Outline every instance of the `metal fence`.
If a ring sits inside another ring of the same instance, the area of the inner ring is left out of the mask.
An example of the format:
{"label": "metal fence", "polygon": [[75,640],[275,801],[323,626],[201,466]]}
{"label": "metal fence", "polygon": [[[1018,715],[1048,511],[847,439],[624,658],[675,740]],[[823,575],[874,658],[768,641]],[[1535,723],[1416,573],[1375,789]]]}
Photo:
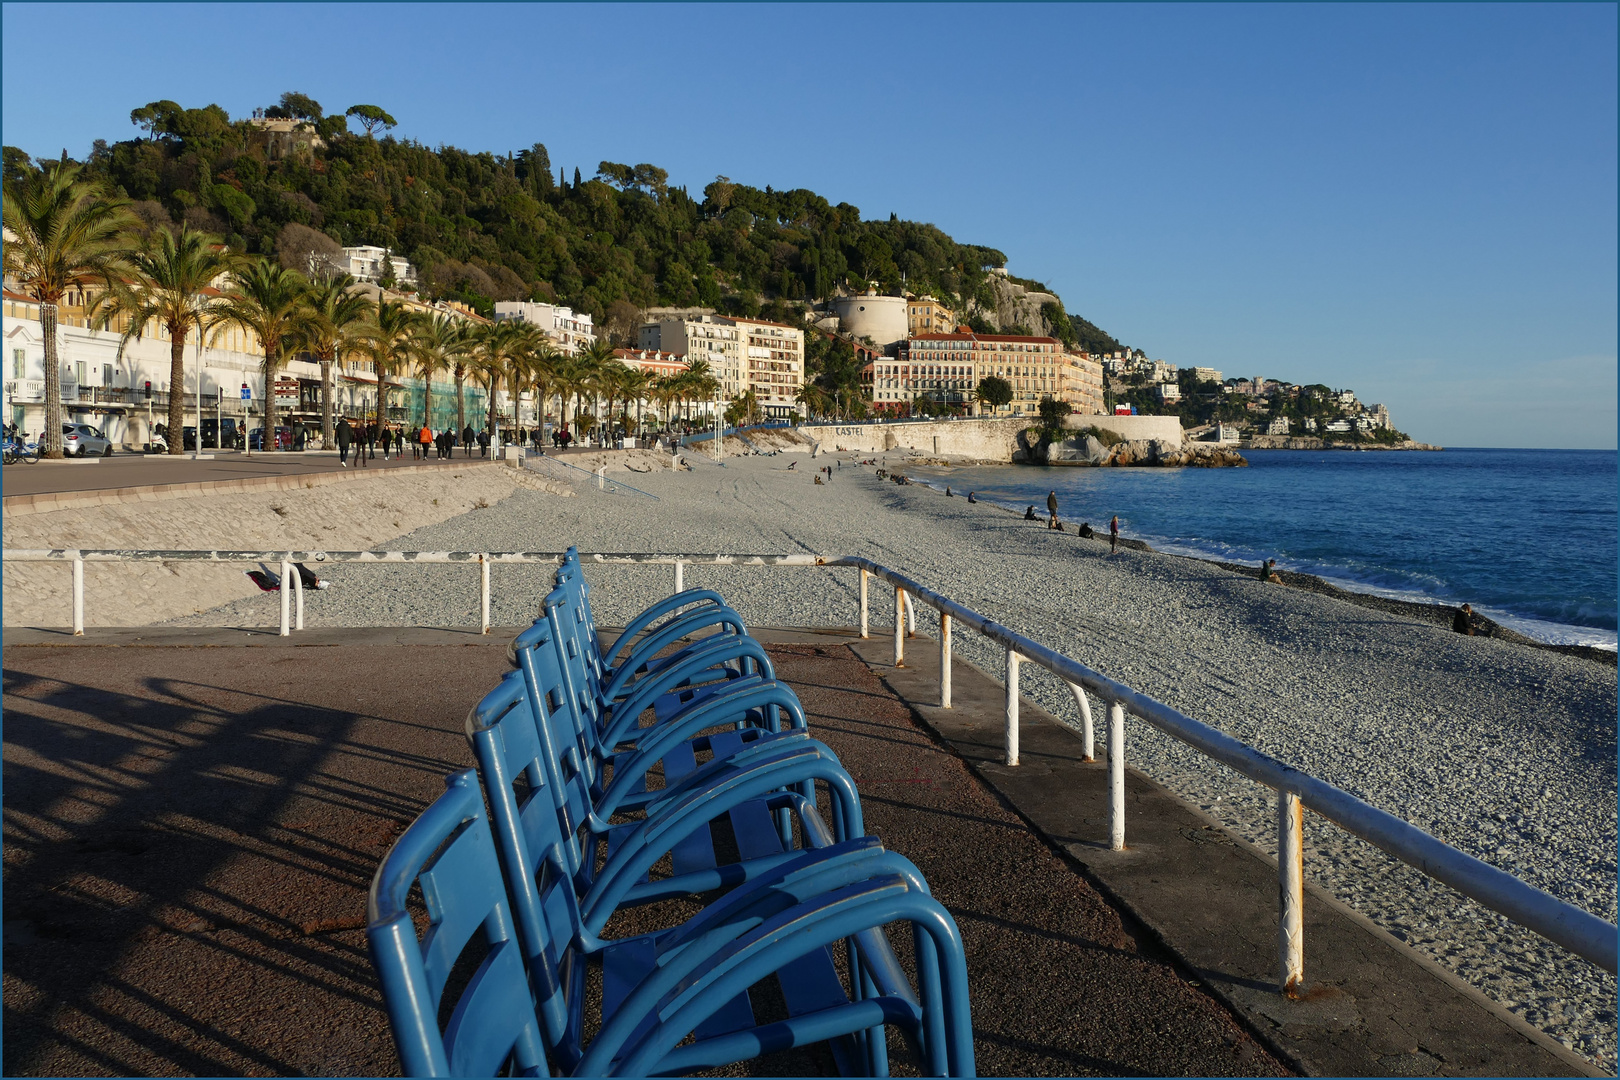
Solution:
{"label": "metal fence", "polygon": [[[1307,808],[1433,878],[1614,974],[1617,966],[1617,927],[1436,839],[1416,827],[1022,635],[882,565],[858,556],[667,554],[612,553],[580,556],[590,564],[672,565],[674,591],[682,591],[687,565],[852,567],[859,572],[859,634],[870,636],[869,581],[879,578],[893,588],[893,663],[903,667],[908,625],[915,632],[915,602],[939,612],[939,705],[951,709],[952,635],[960,622],[1001,648],[1005,658],[1005,762],[1014,767],[1019,761],[1019,666],[1025,662],[1040,666],[1068,684],[1080,710],[1083,757],[1094,760],[1094,732],[1087,690],[1106,703],[1111,849],[1125,849],[1125,718],[1132,715],[1251,780],[1278,792],[1279,933],[1279,984],[1285,992],[1303,981],[1303,810]],[[280,634],[303,629],[303,586],[294,563],[457,564],[479,568],[481,587],[481,629],[488,634],[490,623],[490,568],[496,564],[560,564],[564,552],[433,552],[8,549],[2,557],[14,562],[65,562],[71,564],[73,633],[83,634],[85,602],[83,571],[86,562],[157,562],[280,563],[282,582],[294,585],[280,590]]]}

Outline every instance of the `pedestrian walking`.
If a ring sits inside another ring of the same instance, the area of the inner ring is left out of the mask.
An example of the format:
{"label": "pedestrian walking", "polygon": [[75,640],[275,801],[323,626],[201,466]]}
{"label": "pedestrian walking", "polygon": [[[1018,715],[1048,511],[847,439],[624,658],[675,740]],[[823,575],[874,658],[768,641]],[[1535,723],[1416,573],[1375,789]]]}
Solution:
{"label": "pedestrian walking", "polygon": [[461,440],[466,452],[466,456],[470,457],[475,439],[475,434],[471,425],[466,425],[461,434]]}
{"label": "pedestrian walking", "polygon": [[346,418],[340,418],[335,430],[335,436],[340,453],[340,467],[347,467],[347,459],[350,448],[354,441],[354,432]]}
{"label": "pedestrian walking", "polygon": [[487,458],[490,441],[489,434],[487,429],[479,432],[477,438],[481,458]]}
{"label": "pedestrian walking", "polygon": [[1110,527],[1110,532],[1111,554],[1117,552],[1117,547],[1119,536],[1119,520],[1116,514],[1111,518]]}
{"label": "pedestrian walking", "polygon": [[1047,502],[1047,506],[1049,514],[1048,525],[1049,529],[1058,528],[1058,501],[1054,490],[1049,492]]}
{"label": "pedestrian walking", "polygon": [[363,423],[355,429],[356,438],[355,443],[356,455],[355,459],[358,466],[363,467],[367,466],[371,432],[371,426]]}
{"label": "pedestrian walking", "polygon": [[420,445],[420,453],[423,460],[428,459],[429,447],[433,445],[434,437],[432,430],[425,422],[418,434],[418,438]]}

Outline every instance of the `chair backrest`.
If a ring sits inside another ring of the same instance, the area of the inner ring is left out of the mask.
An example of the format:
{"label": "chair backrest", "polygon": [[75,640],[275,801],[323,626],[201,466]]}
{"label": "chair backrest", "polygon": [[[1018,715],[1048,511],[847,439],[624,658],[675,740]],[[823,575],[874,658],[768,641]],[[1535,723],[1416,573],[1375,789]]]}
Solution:
{"label": "chair backrest", "polygon": [[584,930],[573,879],[584,861],[577,836],[568,828],[566,805],[559,807],[556,761],[547,747],[549,736],[533,716],[523,672],[510,672],[468,715],[467,732],[489,803],[496,844],[506,874],[522,950],[548,1050],[566,1065],[577,1059],[580,1003],[576,998],[578,969],[570,979],[570,952]]}
{"label": "chair backrest", "polygon": [[[509,1066],[516,1075],[549,1076],[540,1027],[534,1011],[481,794],[472,769],[449,776],[446,790],[400,837],[378,868],[369,895],[367,937],[405,1076],[493,1076]],[[481,928],[489,950],[457,999],[442,1031],[438,1021],[447,981],[468,944]],[[413,884],[419,884],[429,924],[426,934],[418,939],[408,903]]]}

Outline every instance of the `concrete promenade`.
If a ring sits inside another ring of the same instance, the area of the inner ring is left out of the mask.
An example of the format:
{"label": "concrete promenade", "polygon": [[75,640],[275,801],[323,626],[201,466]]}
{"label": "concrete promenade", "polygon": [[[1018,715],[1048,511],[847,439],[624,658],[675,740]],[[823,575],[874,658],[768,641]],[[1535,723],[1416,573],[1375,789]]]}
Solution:
{"label": "concrete promenade", "polygon": [[[364,893],[374,868],[400,829],[441,790],[443,774],[471,763],[461,726],[470,705],[506,670],[506,633],[408,628],[312,630],[288,639],[263,630],[138,628],[92,631],[79,640],[55,631],[5,630],[5,1071],[9,1074],[392,1074],[398,1071],[363,944]],[[1592,1069],[1317,894],[1307,899],[1307,995],[1295,1003],[1274,993],[1276,869],[1136,773],[1129,776],[1128,851],[1107,853],[1104,766],[1078,762],[1078,741],[1025,700],[1020,768],[999,766],[1001,688],[959,660],[952,711],[933,709],[936,651],[918,639],[903,670],[889,665],[884,630],[862,643],[849,631],[755,630],[805,703],[813,732],[831,744],[858,782],[870,830],[917,863],[962,927],[969,954],[980,1075],[1257,1075],[1291,1071],[1350,1075],[1580,1075]],[[757,1072],[804,1067],[795,1060],[762,1063]]]}

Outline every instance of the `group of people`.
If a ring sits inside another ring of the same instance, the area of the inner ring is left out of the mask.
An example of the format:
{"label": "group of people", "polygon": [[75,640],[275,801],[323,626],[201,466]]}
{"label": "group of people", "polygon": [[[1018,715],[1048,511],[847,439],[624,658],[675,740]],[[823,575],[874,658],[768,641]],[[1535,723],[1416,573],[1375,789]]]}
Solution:
{"label": "group of people", "polygon": [[471,457],[474,446],[478,447],[480,457],[488,457],[489,437],[487,431],[476,431],[468,424],[459,434],[451,427],[436,432],[426,424],[408,435],[400,424],[350,424],[347,418],[340,418],[334,433],[338,449],[340,467],[348,467],[350,449],[355,451],[355,466],[364,467],[380,453],[386,462],[392,454],[403,459],[408,444],[413,459],[426,460],[432,455],[441,460],[451,459],[458,444],[463,448],[467,457]]}

